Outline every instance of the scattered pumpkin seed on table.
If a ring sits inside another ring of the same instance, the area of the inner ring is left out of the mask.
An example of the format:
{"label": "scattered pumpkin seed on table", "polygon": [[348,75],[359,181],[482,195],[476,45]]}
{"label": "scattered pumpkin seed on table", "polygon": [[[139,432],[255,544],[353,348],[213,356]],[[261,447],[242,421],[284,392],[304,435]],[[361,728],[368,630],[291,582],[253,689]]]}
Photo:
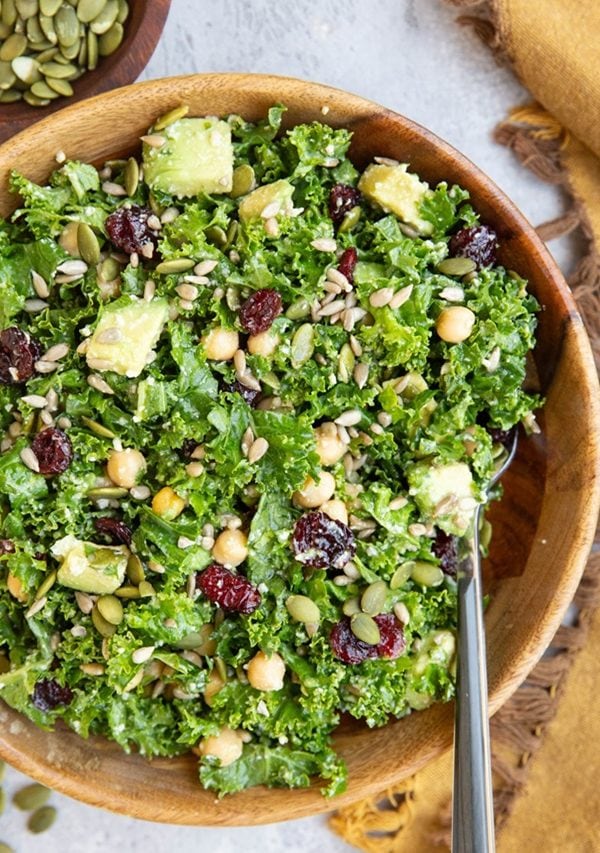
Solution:
{"label": "scattered pumpkin seed on table", "polygon": [[0,5],[0,104],[15,103],[21,100],[32,106],[42,107],[62,97],[71,97],[74,92],[72,82],[87,72],[96,68],[101,59],[114,53],[121,45],[125,36],[125,27],[130,11],[128,0],[82,0],[66,3],[62,0],[4,0]]}

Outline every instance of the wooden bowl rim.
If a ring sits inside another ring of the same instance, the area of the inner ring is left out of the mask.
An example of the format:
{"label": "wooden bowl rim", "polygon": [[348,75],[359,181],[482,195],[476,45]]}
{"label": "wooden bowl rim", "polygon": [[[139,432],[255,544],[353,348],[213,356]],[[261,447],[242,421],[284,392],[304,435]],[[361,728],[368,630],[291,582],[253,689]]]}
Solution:
{"label": "wooden bowl rim", "polygon": [[[49,116],[3,145],[1,151],[8,159],[11,149],[22,151],[25,143],[35,146],[35,140],[56,129],[62,119],[77,111],[91,112],[115,99],[123,103],[143,92],[152,93],[155,98],[169,94],[176,103],[179,87],[197,86],[199,91],[219,90],[268,93],[276,100],[295,101],[309,94],[311,103],[335,105],[341,113],[355,109],[359,116],[358,123],[375,112],[394,124],[399,134],[411,132],[452,159],[479,189],[493,196],[493,206],[508,223],[526,236],[529,252],[565,308],[562,349],[577,360],[581,368],[581,379],[589,398],[589,411],[586,418],[590,475],[580,502],[584,510],[574,531],[569,561],[555,592],[556,609],[540,614],[527,642],[490,695],[490,713],[495,712],[515,690],[548,646],[577,588],[593,538],[600,504],[600,436],[594,425],[600,422],[600,391],[590,346],[572,295],[553,259],[531,225],[506,196],[482,171],[461,154],[430,131],[401,115],[358,96],[324,85],[281,76],[227,73],[187,75],[138,83],[67,107],[59,116]],[[177,808],[162,808],[162,803],[143,800],[128,788],[109,783],[90,785],[83,767],[59,768],[23,753],[0,735],[0,756],[26,774],[55,789],[87,803],[146,820],[195,825],[249,825],[302,817],[330,810],[376,792],[414,771],[451,744],[452,705],[438,705],[418,714],[423,730],[427,730],[428,743],[414,759],[409,758],[397,776],[374,774],[366,784],[350,783],[348,791],[331,801],[321,797],[318,784],[297,791],[255,789],[235,795],[233,808],[204,808],[199,801],[179,802]],[[103,739],[95,738],[87,748],[97,750],[101,760]],[[145,763],[150,773],[152,765],[136,755],[126,760]],[[167,767],[164,760],[155,760],[155,766]],[[29,723],[19,715],[18,719],[24,726]],[[5,706],[0,702],[0,717]],[[402,725],[402,720],[387,726]]]}
{"label": "wooden bowl rim", "polygon": [[[134,0],[141,10],[138,18],[135,10],[131,10],[129,22],[125,24],[125,37],[122,44],[115,53],[102,59],[96,69],[87,72],[73,84],[75,94],[69,98],[58,98],[46,107],[41,108],[33,107],[22,101],[12,104],[0,104],[0,141],[60,111],[112,89],[133,83],[147,65],[155,50],[167,20],[172,0],[152,0],[151,4],[142,0]],[[151,26],[147,26],[150,20]]]}

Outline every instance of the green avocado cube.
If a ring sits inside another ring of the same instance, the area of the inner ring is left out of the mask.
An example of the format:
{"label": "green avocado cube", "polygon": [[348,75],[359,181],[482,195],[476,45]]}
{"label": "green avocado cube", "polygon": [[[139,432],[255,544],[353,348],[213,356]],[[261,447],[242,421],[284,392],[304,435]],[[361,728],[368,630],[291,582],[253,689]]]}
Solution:
{"label": "green avocado cube", "polygon": [[226,122],[213,118],[182,118],[159,132],[165,141],[159,148],[144,143],[143,158],[145,180],[152,190],[182,198],[195,196],[201,193],[212,194],[229,194],[233,185],[233,167],[234,157],[230,127]]}
{"label": "green avocado cube", "polygon": [[463,535],[467,530],[477,504],[475,488],[470,468],[465,462],[452,462],[444,464],[431,464],[427,462],[419,462],[412,466],[407,473],[409,484],[409,490],[422,514],[446,532],[456,535]]}
{"label": "green avocado cube", "polygon": [[420,207],[425,197],[431,193],[428,184],[419,180],[418,176],[407,171],[407,164],[376,164],[369,165],[359,180],[358,188],[368,200],[382,207],[384,211],[393,213],[402,221],[412,226],[422,235],[430,235],[433,229],[432,224],[423,219],[420,214]]}
{"label": "green avocado cube", "polygon": [[105,546],[79,540],[72,536],[67,536],[53,544],[51,551],[54,557],[61,561],[57,576],[57,582],[66,587],[91,594],[105,595],[114,593],[123,583],[130,551],[124,546]]}
{"label": "green avocado cube", "polygon": [[[254,190],[244,197],[239,206],[239,217],[242,222],[246,222],[264,217],[269,219],[280,215],[289,216],[293,209],[293,203],[292,199],[294,188],[287,180],[279,180],[273,183],[261,186]],[[270,216],[264,216],[270,212]]]}
{"label": "green avocado cube", "polygon": [[149,362],[154,348],[168,318],[168,302],[163,299],[156,299],[149,302],[136,299],[128,303],[108,305],[104,310],[93,334],[90,339],[86,353],[87,363],[91,370],[100,371],[110,370],[122,376],[133,378],[139,376]]}

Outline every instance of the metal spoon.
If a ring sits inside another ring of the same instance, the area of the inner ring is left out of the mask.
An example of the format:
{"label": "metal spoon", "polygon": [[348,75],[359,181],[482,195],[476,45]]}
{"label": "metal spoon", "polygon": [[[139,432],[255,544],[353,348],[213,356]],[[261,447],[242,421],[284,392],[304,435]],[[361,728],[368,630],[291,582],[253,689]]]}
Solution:
{"label": "metal spoon", "polygon": [[[456,700],[452,834],[452,853],[492,853],[495,849],[493,799],[488,710],[488,694],[485,637],[483,619],[479,538],[479,521],[484,504],[479,504],[474,513],[470,528],[463,540],[457,576],[458,613],[457,695]],[[518,433],[515,429],[505,455],[490,482],[490,488],[497,482],[512,462],[516,451]]]}

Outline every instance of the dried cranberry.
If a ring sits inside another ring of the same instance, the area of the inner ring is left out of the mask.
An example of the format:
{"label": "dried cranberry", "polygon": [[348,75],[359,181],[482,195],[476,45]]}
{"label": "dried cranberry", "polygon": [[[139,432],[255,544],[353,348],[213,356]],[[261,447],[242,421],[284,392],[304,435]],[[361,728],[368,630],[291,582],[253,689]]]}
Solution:
{"label": "dried cranberry", "polygon": [[282,311],[282,300],[280,294],[272,289],[261,289],[251,294],[241,307],[239,314],[240,321],[244,330],[250,334],[254,335],[268,330],[276,318]]}
{"label": "dried cranberry", "polygon": [[27,333],[16,327],[10,327],[0,332],[0,383],[7,385],[25,383],[35,372],[35,362],[40,358],[42,351],[39,343]]}
{"label": "dried cranberry", "polygon": [[394,614],[389,613],[379,615],[374,618],[379,628],[380,634],[380,641],[376,648],[378,657],[389,659],[396,659],[402,654],[405,648],[405,642],[404,635],[401,623],[397,620]]}
{"label": "dried cranberry", "polygon": [[32,697],[32,701],[35,707],[44,712],[50,711],[60,706],[65,706],[71,703],[73,696],[72,690],[67,686],[61,686],[55,679],[43,679],[35,683]]}
{"label": "dried cranberry", "polygon": [[128,526],[120,520],[110,517],[102,517],[94,519],[94,526],[98,532],[108,537],[113,544],[123,544],[130,548],[132,539],[132,532]]}
{"label": "dried cranberry", "polygon": [[337,569],[342,569],[355,553],[355,539],[352,530],[343,522],[331,518],[323,512],[317,510],[305,514],[296,521],[292,536],[292,548],[296,559],[307,566],[314,568],[331,567]]}
{"label": "dried cranberry", "polygon": [[511,448],[514,438],[515,429],[514,427],[508,430],[504,430],[497,428],[487,428],[493,443],[501,444],[507,449]]}
{"label": "dried cranberry", "polygon": [[73,449],[69,437],[62,431],[56,428],[49,427],[38,433],[33,440],[31,447],[38,461],[40,473],[47,475],[53,475],[60,474],[67,470],[73,458]]}
{"label": "dried cranberry", "polygon": [[119,208],[107,217],[105,224],[108,235],[113,244],[128,254],[141,252],[144,245],[150,243],[156,247],[159,233],[148,226],[148,220],[153,214],[152,209],[134,205],[130,207],[123,207]]}
{"label": "dried cranberry", "polygon": [[2,539],[0,542],[0,556],[2,556],[13,553],[15,552],[15,548],[14,544],[11,540],[7,539]]}
{"label": "dried cranberry", "polygon": [[486,225],[480,225],[462,229],[452,236],[449,242],[449,254],[454,257],[465,257],[474,261],[478,268],[489,266],[496,261],[497,237],[496,233]]}
{"label": "dried cranberry", "polygon": [[330,645],[335,656],[344,663],[349,664],[357,664],[369,659],[373,659],[378,657],[377,647],[366,643],[355,636],[351,629],[349,617],[345,617],[333,626],[330,636]]}
{"label": "dried cranberry", "polygon": [[456,577],[458,561],[458,538],[440,529],[436,529],[436,533],[432,545],[432,550],[434,554],[440,561],[440,567],[444,573],[452,577]]}
{"label": "dried cranberry", "polygon": [[360,203],[361,199],[361,195],[359,191],[350,185],[336,184],[330,191],[328,206],[330,217],[335,225],[339,226],[342,222],[346,214]]}
{"label": "dried cranberry", "polygon": [[261,390],[250,389],[237,380],[232,383],[225,383],[223,386],[224,390],[229,392],[238,393],[250,407],[256,407],[262,396]]}
{"label": "dried cranberry", "polygon": [[353,283],[354,273],[358,258],[357,251],[355,248],[349,248],[344,251],[339,260],[338,266],[337,270],[345,276],[349,283]]}
{"label": "dried cranberry", "polygon": [[193,439],[189,438],[184,440],[179,452],[184,459],[188,461],[193,459],[192,455],[199,443]]}
{"label": "dried cranberry", "polygon": [[196,587],[211,601],[227,611],[232,611],[249,614],[258,608],[261,602],[261,595],[258,589],[246,578],[231,571],[220,564],[214,563],[196,575]]}

